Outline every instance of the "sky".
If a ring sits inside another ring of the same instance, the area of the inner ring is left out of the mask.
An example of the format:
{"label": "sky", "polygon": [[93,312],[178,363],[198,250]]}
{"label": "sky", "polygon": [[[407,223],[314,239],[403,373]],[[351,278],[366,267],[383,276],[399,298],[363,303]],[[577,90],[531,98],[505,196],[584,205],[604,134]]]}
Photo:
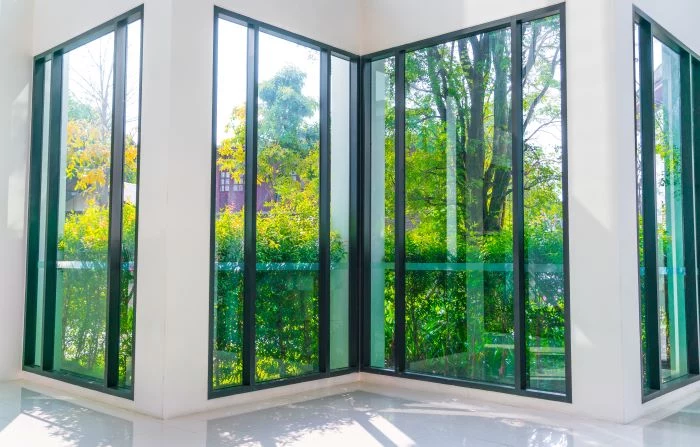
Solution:
{"label": "sky", "polygon": [[[228,122],[234,107],[244,103],[246,98],[246,80],[247,28],[243,26],[224,19],[219,19],[218,26],[219,39],[218,43],[217,104],[217,143],[228,136],[225,131],[225,127]],[[304,94],[318,101],[320,93],[320,52],[315,50],[266,33],[261,30],[259,37],[259,62],[258,73],[259,83],[265,82],[286,66],[295,66],[306,74],[306,82],[303,89]]]}

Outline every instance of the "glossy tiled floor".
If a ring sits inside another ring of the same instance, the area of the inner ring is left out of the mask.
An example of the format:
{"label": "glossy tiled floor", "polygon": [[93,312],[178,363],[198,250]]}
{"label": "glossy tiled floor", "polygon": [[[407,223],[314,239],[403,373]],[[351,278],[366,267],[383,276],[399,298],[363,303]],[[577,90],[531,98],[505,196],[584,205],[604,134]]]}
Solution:
{"label": "glossy tiled floor", "polygon": [[429,395],[397,389],[388,392],[363,384],[348,388],[322,391],[264,403],[166,421],[162,421],[70,397],[31,385],[15,382],[0,384],[0,447],[23,446],[126,446],[131,447],[154,446],[274,446],[287,445],[332,446],[574,446],[700,446],[700,396],[661,413],[656,418],[644,419],[625,426],[534,411],[526,411],[501,405],[470,402],[443,396]]}

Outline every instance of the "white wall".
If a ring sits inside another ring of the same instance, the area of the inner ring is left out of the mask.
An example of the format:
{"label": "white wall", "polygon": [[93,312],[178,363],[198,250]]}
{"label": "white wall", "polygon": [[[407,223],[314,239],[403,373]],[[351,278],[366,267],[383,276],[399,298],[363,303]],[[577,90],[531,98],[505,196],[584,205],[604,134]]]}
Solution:
{"label": "white wall", "polygon": [[[623,416],[623,392],[632,388],[640,389],[640,378],[629,377],[632,383],[625,383],[623,375],[623,322],[637,325],[637,346],[639,342],[637,313],[625,313],[621,300],[621,292],[636,297],[637,265],[624,262],[631,246],[636,257],[634,145],[625,149],[617,146],[618,122],[617,98],[625,93],[616,91],[613,41],[616,22],[612,16],[614,0],[567,1],[567,77],[568,93],[570,265],[573,405],[577,410],[595,417],[621,421]],[[639,359],[639,348],[629,347]],[[631,36],[631,23],[624,26]],[[591,23],[596,25],[595,31],[591,33]]]}
{"label": "white wall", "polygon": [[[85,395],[156,416],[167,417],[250,400],[250,395],[207,401],[207,386],[209,291],[209,256],[211,136],[213,37],[213,1],[169,0],[145,0],[141,165],[139,207],[139,252],[135,356],[135,402],[111,398],[89,390],[73,390]],[[216,5],[350,51],[359,50],[359,10],[352,2],[311,0],[262,2],[221,0]],[[138,0],[70,0],[64,1],[36,0],[34,53],[42,52],[84,32],[142,3]],[[292,387],[296,391],[318,387],[317,383]],[[333,383],[354,380],[352,375],[326,382]]]}
{"label": "white wall", "polygon": [[[158,416],[172,416],[261,398],[279,391],[207,401],[206,395],[209,287],[209,217],[212,66],[213,4],[348,50],[367,53],[558,3],[551,0],[447,0],[428,6],[421,0],[300,1],[186,0],[145,0],[142,135],[136,359],[136,402],[111,399],[114,403]],[[641,406],[636,241],[632,61],[632,0],[568,0],[567,14],[571,308],[573,381],[573,405],[474,391],[478,397],[579,413],[625,422],[688,391],[684,389],[647,405]],[[12,116],[11,130],[0,129],[3,157],[0,173],[0,234],[3,250],[0,272],[5,298],[0,303],[0,359],[0,378],[8,357],[18,359],[5,368],[12,376],[19,368],[24,265],[13,261],[24,258],[23,219],[7,225],[5,197],[12,197],[14,215],[24,212],[23,192],[27,149],[27,102],[31,63],[28,40],[24,43],[12,35],[20,50],[0,46],[0,62],[25,61],[16,79],[0,84],[0,114]],[[136,0],[35,0],[33,52],[37,53],[59,44],[141,3]],[[700,16],[700,6],[689,0],[639,0],[640,7],[693,49],[700,52],[700,36],[694,30],[693,18]],[[0,6],[0,19],[21,30],[32,29],[21,2]],[[5,189],[16,176],[21,178],[18,194]],[[293,391],[316,387],[323,382],[294,386]],[[80,393],[104,400],[108,398],[86,389]],[[355,380],[354,375],[335,380]]]}
{"label": "white wall", "polygon": [[166,282],[167,286],[164,414],[169,417],[235,403],[248,398],[239,396],[207,401],[209,298],[210,197],[212,80],[213,46],[213,5],[219,6],[350,51],[357,50],[356,16],[351,2],[336,1],[328,2],[309,0],[293,2],[247,2],[224,0],[213,2],[173,0],[172,43],[174,50],[171,62],[171,73],[162,75],[171,78],[170,131],[167,189],[169,198],[167,211],[163,214],[168,222],[166,245],[169,255],[166,261]]}
{"label": "white wall", "polygon": [[362,37],[361,26],[362,14],[360,0],[252,0],[209,0],[201,1],[208,9],[213,4],[226,9],[286,30],[356,54],[360,54]]}
{"label": "white wall", "polygon": [[15,379],[21,366],[24,298],[26,193],[27,187],[26,176],[29,151],[29,103],[31,95],[32,65],[31,40],[32,18],[32,3],[23,1],[0,2],[0,66],[2,70],[2,81],[0,85],[0,380]]}
{"label": "white wall", "polygon": [[700,54],[700,35],[697,31],[696,17],[700,17],[700,3],[693,0],[666,0],[662,2],[655,0],[611,0],[610,16],[612,20],[614,46],[610,46],[611,64],[614,68],[612,98],[616,121],[612,123],[616,131],[615,145],[611,148],[622,161],[618,171],[621,177],[618,189],[621,206],[618,212],[623,229],[621,233],[620,286],[619,297],[623,311],[622,325],[624,366],[623,372],[624,394],[624,421],[631,421],[664,405],[687,396],[690,392],[700,390],[700,384],[695,384],[681,389],[642,405],[640,393],[641,379],[641,369],[638,319],[629,317],[639,315],[639,302],[637,272],[636,221],[633,216],[635,199],[634,149],[635,145],[634,121],[633,36],[632,31],[633,5],[635,5],[695,52]]}
{"label": "white wall", "polygon": [[432,2],[421,0],[360,0],[362,4],[362,37],[361,46],[362,54],[367,54],[399,45],[409,43],[497,20],[563,2],[558,0],[443,0]]}

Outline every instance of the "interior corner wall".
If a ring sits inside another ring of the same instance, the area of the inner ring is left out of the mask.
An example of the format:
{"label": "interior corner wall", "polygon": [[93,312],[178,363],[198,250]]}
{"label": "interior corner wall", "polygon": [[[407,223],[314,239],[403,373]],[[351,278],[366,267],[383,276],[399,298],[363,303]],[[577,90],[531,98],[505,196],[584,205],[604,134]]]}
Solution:
{"label": "interior corner wall", "polygon": [[[167,188],[168,204],[162,215],[168,223],[166,245],[167,251],[165,284],[167,290],[164,398],[163,411],[165,418],[234,404],[250,396],[234,396],[207,400],[209,324],[210,226],[212,109],[214,5],[349,51],[357,51],[356,29],[359,17],[354,11],[353,2],[338,0],[322,2],[313,0],[287,1],[234,1],[230,0],[208,1],[174,0],[172,11],[172,56],[169,69],[171,98],[168,110],[170,114]],[[310,387],[321,386],[319,382]]]}
{"label": "interior corner wall", "polygon": [[[52,0],[34,0],[34,12],[33,55],[39,54],[82,34],[144,3],[144,19],[142,89],[138,243],[139,259],[137,284],[134,401],[118,398],[94,391],[31,375],[33,379],[56,387],[69,389],[78,394],[158,417],[163,415],[163,401],[165,326],[165,313],[168,287],[165,262],[168,252],[166,245],[168,222],[162,218],[168,210],[169,198],[167,189],[169,145],[172,130],[170,126],[170,101],[173,93],[170,89],[171,65],[171,0],[63,0],[59,2]],[[31,56],[27,63],[31,66]]]}
{"label": "interior corner wall", "polygon": [[32,71],[31,33],[32,27],[32,2],[16,1],[12,2],[0,2],[0,64],[3,73],[0,85],[0,373],[0,380],[12,380],[17,378],[21,367],[24,298],[25,254],[27,169],[29,156],[30,106]]}
{"label": "interior corner wall", "polygon": [[360,0],[266,0],[262,1],[250,0],[210,0],[201,3],[218,6],[231,11],[254,19],[355,54],[360,54],[362,37],[361,30],[362,11]]}
{"label": "interior corner wall", "polygon": [[634,207],[636,203],[636,179],[634,153],[635,149],[634,107],[633,5],[637,7],[695,53],[700,54],[700,35],[697,31],[697,19],[700,15],[700,3],[694,0],[666,0],[662,2],[655,0],[609,0],[612,4],[610,15],[613,21],[614,35],[610,49],[615,66],[613,92],[615,115],[614,127],[616,131],[614,149],[623,160],[620,170],[623,182],[619,186],[619,192],[625,199],[619,210],[620,221],[623,226],[621,248],[622,259],[620,264],[621,288],[619,293],[623,311],[622,327],[623,333],[624,379],[624,422],[628,422],[650,413],[661,406],[686,397],[689,393],[700,390],[700,383],[692,384],[643,404],[641,392],[641,372],[639,315],[638,266],[636,232],[637,224]]}
{"label": "interior corner wall", "polygon": [[563,0],[499,0],[495,1],[475,0],[442,0],[438,2],[427,2],[423,0],[360,0],[362,4],[362,37],[361,46],[362,54],[367,54],[420,40],[479,25],[563,2]]}
{"label": "interior corner wall", "polygon": [[[168,417],[228,405],[239,400],[234,397],[209,401],[207,397],[207,380],[209,316],[209,277],[211,141],[213,26],[215,5],[352,52],[359,52],[359,7],[357,2],[301,0],[292,3],[280,0],[259,1],[123,0],[35,0],[32,54],[38,54],[63,43],[143,3],[144,17],[139,201],[138,264],[135,357],[135,398],[132,402],[52,381],[47,381],[87,396],[158,417]],[[24,256],[24,244],[17,249],[17,256]],[[21,335],[21,322],[14,331]],[[26,66],[31,70],[31,53]],[[23,293],[16,294],[23,304]],[[16,340],[11,346],[21,346]]]}

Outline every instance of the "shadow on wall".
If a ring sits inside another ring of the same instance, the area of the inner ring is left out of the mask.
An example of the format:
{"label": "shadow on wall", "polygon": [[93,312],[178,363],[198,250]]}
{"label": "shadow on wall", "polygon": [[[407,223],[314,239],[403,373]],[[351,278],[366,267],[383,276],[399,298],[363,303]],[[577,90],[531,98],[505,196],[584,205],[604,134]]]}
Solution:
{"label": "shadow on wall", "polygon": [[2,287],[0,298],[0,372],[0,379],[14,379],[20,369],[24,275],[25,246],[24,241],[26,197],[26,173],[29,148],[29,102],[32,71],[32,2],[27,0],[0,0],[0,107],[0,251],[0,283]]}

